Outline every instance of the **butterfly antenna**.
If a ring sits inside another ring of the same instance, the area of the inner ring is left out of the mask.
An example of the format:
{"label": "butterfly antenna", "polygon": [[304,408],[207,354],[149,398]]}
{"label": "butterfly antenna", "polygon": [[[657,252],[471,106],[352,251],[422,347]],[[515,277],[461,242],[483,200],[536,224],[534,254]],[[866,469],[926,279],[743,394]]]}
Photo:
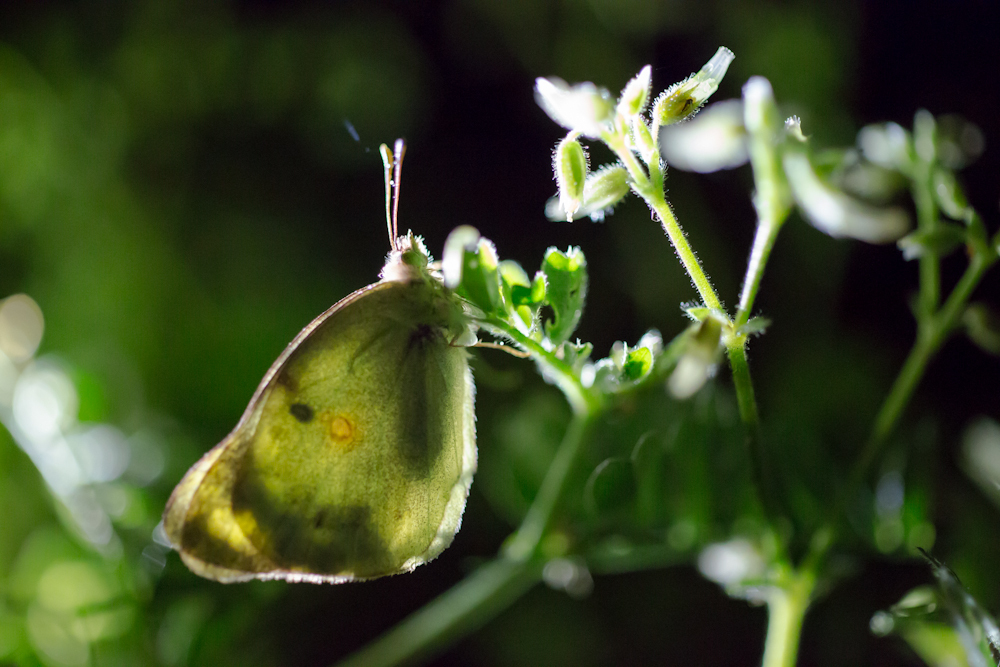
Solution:
{"label": "butterfly antenna", "polygon": [[397,246],[395,228],[395,222],[392,207],[393,179],[393,170],[395,161],[393,153],[386,144],[381,144],[379,149],[383,161],[384,169],[385,195],[385,213],[390,246],[391,250],[396,250]]}
{"label": "butterfly antenna", "polygon": [[405,153],[405,142],[401,137],[395,141],[394,148],[394,154],[395,160],[393,177],[392,181],[393,187],[393,195],[392,218],[391,228],[394,239],[398,234],[398,212],[401,188],[402,164]]}

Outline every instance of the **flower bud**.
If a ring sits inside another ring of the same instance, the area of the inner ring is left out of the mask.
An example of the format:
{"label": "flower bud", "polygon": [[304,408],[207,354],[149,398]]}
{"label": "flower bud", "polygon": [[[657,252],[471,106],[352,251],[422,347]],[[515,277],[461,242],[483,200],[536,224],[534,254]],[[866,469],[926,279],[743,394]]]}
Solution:
{"label": "flower bud", "polygon": [[614,117],[615,111],[614,102],[609,92],[589,82],[582,83],[571,86],[561,79],[553,77],[536,79],[535,95],[536,101],[552,120],[565,128],[593,139],[599,138],[602,132],[608,128]]}
{"label": "flower bud", "polygon": [[669,390],[674,397],[680,400],[687,399],[696,393],[712,374],[719,355],[722,332],[722,323],[715,315],[709,315],[699,323],[691,325],[691,334],[687,342],[686,349],[669,378],[667,384]]}
{"label": "flower bud", "polygon": [[596,221],[600,221],[609,210],[628,194],[630,187],[628,173],[623,167],[608,165],[589,175],[585,183],[582,203],[575,213],[569,214],[562,206],[561,198],[551,198],[546,206],[546,216],[553,220],[564,220],[571,221],[588,215]]}
{"label": "flower bud", "polygon": [[633,148],[638,151],[644,162],[648,165],[653,159],[653,157],[657,150],[656,142],[653,140],[651,132],[642,117],[638,115],[632,118],[630,139]]}
{"label": "flower bud", "polygon": [[571,221],[582,203],[588,170],[587,156],[582,146],[574,137],[574,133],[570,133],[556,148],[553,159],[553,167],[557,184],[560,205],[566,213],[567,221]]}
{"label": "flower bud", "polygon": [[887,169],[908,173],[911,169],[911,165],[914,158],[910,135],[904,128],[897,124],[892,122],[883,124],[869,125],[862,128],[858,135],[858,145],[866,159],[874,164]]}
{"label": "flower bud", "polygon": [[617,107],[618,112],[629,118],[639,115],[644,110],[649,98],[651,83],[651,68],[648,64],[634,77],[628,83],[623,90],[619,99]]}
{"label": "flower bud", "polygon": [[672,86],[659,97],[654,105],[653,116],[654,123],[661,126],[669,125],[685,119],[694,114],[717,89],[735,55],[725,47],[720,47],[716,53],[699,72]]}

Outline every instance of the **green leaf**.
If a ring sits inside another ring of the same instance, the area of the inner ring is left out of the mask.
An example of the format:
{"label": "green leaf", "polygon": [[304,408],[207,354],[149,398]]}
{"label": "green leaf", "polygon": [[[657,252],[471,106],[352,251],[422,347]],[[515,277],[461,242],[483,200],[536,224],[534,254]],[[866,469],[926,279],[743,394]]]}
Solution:
{"label": "green leaf", "polygon": [[466,248],[463,257],[462,276],[461,281],[456,291],[462,296],[481,309],[487,314],[493,314],[497,312],[502,302],[501,295],[501,282],[498,266],[497,254],[492,243],[484,238],[480,238],[473,251]]}
{"label": "green leaf", "polygon": [[623,365],[623,372],[626,378],[630,380],[636,380],[641,378],[648,374],[652,367],[653,359],[653,355],[650,349],[646,347],[640,347],[629,352],[627,355]]}
{"label": "green leaf", "polygon": [[545,274],[546,290],[546,299],[553,312],[553,318],[545,322],[545,331],[554,346],[567,340],[575,329],[581,316],[587,288],[586,261],[580,248],[571,248],[565,253],[550,247],[546,252],[541,271]]}
{"label": "green leaf", "polygon": [[518,263],[511,260],[503,260],[499,266],[499,270],[503,299],[507,309],[507,319],[513,321],[514,325],[524,333],[530,335],[538,328],[538,313],[544,302],[544,276],[537,274],[534,281],[530,281],[525,271]]}

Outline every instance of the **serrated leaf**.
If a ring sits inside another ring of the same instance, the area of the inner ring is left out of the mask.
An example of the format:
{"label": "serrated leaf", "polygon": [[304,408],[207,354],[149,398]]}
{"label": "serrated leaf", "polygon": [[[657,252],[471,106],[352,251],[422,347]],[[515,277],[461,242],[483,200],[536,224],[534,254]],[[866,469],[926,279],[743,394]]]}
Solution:
{"label": "serrated leaf", "polygon": [[581,316],[587,288],[586,261],[580,248],[571,248],[565,253],[551,247],[545,255],[541,269],[545,276],[546,290],[546,299],[553,312],[553,318],[545,321],[545,331],[553,345],[558,345],[567,340],[575,329]]}

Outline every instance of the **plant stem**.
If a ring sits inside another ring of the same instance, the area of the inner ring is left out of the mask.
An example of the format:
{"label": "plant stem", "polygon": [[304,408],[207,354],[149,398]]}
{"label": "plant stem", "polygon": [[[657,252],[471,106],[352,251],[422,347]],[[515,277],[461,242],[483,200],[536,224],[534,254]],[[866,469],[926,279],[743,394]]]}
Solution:
{"label": "plant stem", "polygon": [[784,586],[776,586],[771,592],[767,601],[769,616],[762,667],[795,667],[802,626],[815,583],[815,577],[811,571],[787,573],[787,581]]}
{"label": "plant stem", "polygon": [[748,429],[755,432],[759,429],[759,416],[745,348],[745,338],[740,337],[729,344],[727,351],[733,376],[733,380],[741,419]]}
{"label": "plant stem", "polygon": [[856,464],[852,479],[859,481],[864,477],[895,427],[925,371],[930,358],[938,351],[948,336],[955,328],[968,300],[984,274],[997,258],[995,253],[975,252],[965,272],[940,310],[932,315],[922,315],[918,322],[918,335],[913,347],[877,416],[871,437],[861,457]]}
{"label": "plant stem", "polygon": [[392,665],[410,664],[433,655],[456,640],[479,628],[508,607],[540,580],[541,568],[539,563],[501,558],[481,567],[456,585],[395,626],[376,640],[339,663],[340,667],[388,667]]}
{"label": "plant stem", "polygon": [[737,313],[734,323],[736,329],[746,324],[749,319],[770,253],[774,246],[781,225],[771,220],[760,218],[758,223],[744,281]]}
{"label": "plant stem", "polygon": [[654,192],[651,197],[647,198],[647,202],[657,215],[665,232],[673,245],[678,256],[700,295],[704,304],[709,308],[722,310],[722,305],[715,291],[703,270],[697,257],[693,251],[662,192]]}
{"label": "plant stem", "polygon": [[539,547],[552,522],[553,517],[565,492],[567,482],[576,462],[590,427],[597,417],[598,409],[575,414],[558,449],[539,490],[520,527],[508,544],[504,551],[505,557],[518,561],[524,561],[538,556]]}
{"label": "plant stem", "polygon": [[501,320],[489,320],[482,323],[490,332],[513,341],[525,349],[543,367],[544,373],[563,393],[576,415],[597,409],[600,403],[596,395],[583,387],[573,370],[565,361],[544,348],[535,340]]}
{"label": "plant stem", "polygon": [[[930,233],[939,226],[938,210],[933,197],[933,189],[930,172],[931,165],[919,159],[913,170],[911,193],[917,212],[917,225],[920,230]],[[937,252],[928,249],[919,259],[919,274],[920,284],[919,301],[921,314],[931,314],[937,310],[940,302],[940,259]]]}
{"label": "plant stem", "polygon": [[629,172],[635,190],[645,201],[658,217],[664,230],[689,276],[700,295],[704,304],[709,308],[721,310],[722,304],[686,238],[684,233],[665,198],[662,188],[654,186],[633,153],[627,147],[622,137],[608,134],[602,138],[608,146],[619,158]]}

